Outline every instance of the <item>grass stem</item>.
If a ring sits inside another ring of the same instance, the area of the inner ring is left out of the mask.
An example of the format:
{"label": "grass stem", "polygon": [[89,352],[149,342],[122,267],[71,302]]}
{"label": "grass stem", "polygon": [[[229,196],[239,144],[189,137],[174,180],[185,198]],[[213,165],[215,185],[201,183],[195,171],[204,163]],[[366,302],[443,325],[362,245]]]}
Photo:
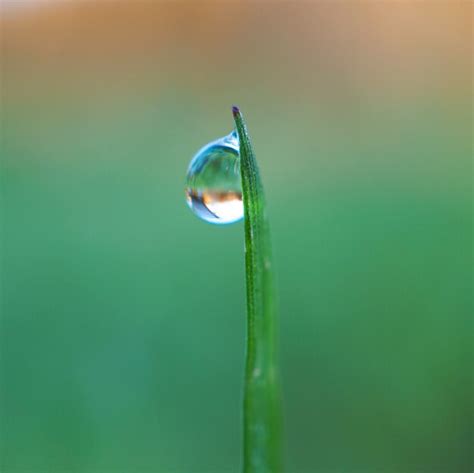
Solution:
{"label": "grass stem", "polygon": [[246,359],[243,412],[244,416],[243,463],[243,473],[282,473],[281,436],[281,402],[279,373],[277,359],[277,338],[276,299],[269,227],[266,212],[263,188],[255,156],[242,114],[238,108],[233,106],[233,114],[240,144],[241,173],[245,223],[245,262],[247,297],[247,330]]}

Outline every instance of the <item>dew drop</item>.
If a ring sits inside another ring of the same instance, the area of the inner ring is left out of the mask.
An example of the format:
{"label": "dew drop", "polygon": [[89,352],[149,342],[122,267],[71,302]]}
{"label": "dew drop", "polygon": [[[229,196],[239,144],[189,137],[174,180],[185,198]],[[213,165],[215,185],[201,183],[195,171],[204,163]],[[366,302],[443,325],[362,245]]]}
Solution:
{"label": "dew drop", "polygon": [[228,135],[204,146],[193,158],[188,169],[186,179],[186,199],[189,207],[199,218],[214,224],[227,224],[236,222],[242,219],[244,214],[242,198],[240,167],[239,144],[237,135],[234,131]]}

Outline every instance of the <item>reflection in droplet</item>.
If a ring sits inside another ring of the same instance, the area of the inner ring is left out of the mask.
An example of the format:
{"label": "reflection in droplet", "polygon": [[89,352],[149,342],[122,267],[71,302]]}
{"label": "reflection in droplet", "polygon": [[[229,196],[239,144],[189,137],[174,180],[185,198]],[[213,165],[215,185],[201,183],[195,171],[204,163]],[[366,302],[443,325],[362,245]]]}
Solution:
{"label": "reflection in droplet", "polygon": [[243,208],[240,171],[239,142],[234,130],[232,133],[225,137],[210,143],[201,149],[193,158],[188,169],[186,181],[186,199],[189,206],[198,217],[208,222],[216,224],[224,224],[233,223],[242,219],[244,212]]}

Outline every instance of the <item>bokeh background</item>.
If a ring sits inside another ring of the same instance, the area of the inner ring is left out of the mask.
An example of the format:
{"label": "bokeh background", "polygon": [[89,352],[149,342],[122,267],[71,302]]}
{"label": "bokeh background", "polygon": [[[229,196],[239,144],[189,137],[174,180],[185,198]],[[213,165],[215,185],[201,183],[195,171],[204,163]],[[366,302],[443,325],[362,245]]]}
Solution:
{"label": "bokeh background", "polygon": [[242,223],[220,228],[199,221],[184,204],[184,177],[189,160],[202,145],[232,130],[231,104],[238,104],[246,116],[266,187],[279,282],[287,473],[466,472],[473,470],[471,155],[472,2],[399,1],[284,2],[170,1],[3,1],[1,9],[1,378],[0,469],[1,473],[81,472],[238,473],[241,450],[241,391],[243,375],[245,320]]}

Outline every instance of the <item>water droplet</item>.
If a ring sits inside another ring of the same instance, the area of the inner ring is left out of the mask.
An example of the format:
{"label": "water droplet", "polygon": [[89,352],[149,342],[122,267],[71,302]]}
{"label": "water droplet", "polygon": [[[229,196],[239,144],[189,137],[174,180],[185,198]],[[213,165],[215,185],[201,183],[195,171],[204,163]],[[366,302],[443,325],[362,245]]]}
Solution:
{"label": "water droplet", "polygon": [[186,199],[189,207],[199,218],[214,224],[227,224],[236,222],[242,219],[244,214],[242,198],[240,167],[239,144],[237,135],[234,131],[228,135],[204,146],[194,157],[189,166],[186,179]]}

